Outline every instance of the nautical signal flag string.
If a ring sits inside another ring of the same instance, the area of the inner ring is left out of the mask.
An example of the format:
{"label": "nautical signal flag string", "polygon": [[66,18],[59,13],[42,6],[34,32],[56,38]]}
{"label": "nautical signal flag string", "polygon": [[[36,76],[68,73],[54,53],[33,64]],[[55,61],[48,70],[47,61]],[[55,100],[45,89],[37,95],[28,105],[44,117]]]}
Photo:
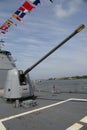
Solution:
{"label": "nautical signal flag string", "polygon": [[0,33],[5,34],[8,30],[8,28],[12,25],[16,25],[14,26],[18,25],[14,23],[11,19],[10,17],[9,19],[7,19],[3,25],[1,25],[0,29]]}
{"label": "nautical signal flag string", "polygon": [[[6,20],[4,24],[0,26],[0,32],[1,34],[5,34],[12,25],[18,26],[17,25],[14,21],[14,19],[20,22],[23,22],[23,19],[26,14],[31,11],[35,8],[36,8],[37,5],[40,4],[40,0],[29,0],[31,1],[26,1],[18,8],[16,12],[14,12],[10,18]],[[53,2],[53,0],[50,0],[50,2]]]}
{"label": "nautical signal flag string", "polygon": [[23,4],[12,16],[14,18],[21,22],[22,22],[23,17],[27,14],[26,13],[30,11],[34,8],[36,7],[32,4],[31,4],[27,1],[26,0]]}

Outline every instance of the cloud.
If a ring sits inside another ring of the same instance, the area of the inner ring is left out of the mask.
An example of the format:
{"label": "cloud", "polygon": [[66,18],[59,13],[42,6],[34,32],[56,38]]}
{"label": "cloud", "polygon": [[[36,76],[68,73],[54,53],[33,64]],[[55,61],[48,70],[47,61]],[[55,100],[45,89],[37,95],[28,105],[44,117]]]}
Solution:
{"label": "cloud", "polygon": [[64,0],[62,1],[58,4],[56,5],[54,10],[56,14],[59,18],[63,18],[68,17],[74,14],[78,11],[79,11],[80,7],[82,3],[82,0],[72,0],[74,1],[71,0],[67,2]]}
{"label": "cloud", "polygon": [[[5,46],[4,48],[12,52],[13,57],[17,59],[17,68],[25,70],[37,61],[53,48],[55,46],[61,42],[68,34],[69,32],[73,31],[73,28],[78,26],[79,22],[83,23],[87,23],[86,10],[87,0],[53,0],[56,1],[52,4],[49,3],[49,2],[45,4],[45,2],[40,5],[34,10],[26,15],[23,23],[16,21],[14,22],[17,22],[17,27],[13,26],[9,29],[6,35],[2,36],[6,42]],[[84,31],[71,40],[52,55],[45,60],[33,70],[32,70],[30,74],[33,78],[37,79],[38,78],[59,77],[66,76],[70,74],[73,75],[83,74],[87,73],[87,63],[86,59],[87,55],[86,42],[87,44],[86,32],[86,28]],[[7,0],[8,2],[7,3],[3,0],[0,4],[1,5],[0,12],[1,19],[0,24],[4,24],[2,23],[13,14],[24,1],[25,0],[12,0],[14,1]],[[62,21],[58,19],[61,18],[67,18],[67,21],[65,20]],[[52,12],[55,6],[55,11],[56,15]],[[73,17],[69,17],[72,16],[73,14]]]}

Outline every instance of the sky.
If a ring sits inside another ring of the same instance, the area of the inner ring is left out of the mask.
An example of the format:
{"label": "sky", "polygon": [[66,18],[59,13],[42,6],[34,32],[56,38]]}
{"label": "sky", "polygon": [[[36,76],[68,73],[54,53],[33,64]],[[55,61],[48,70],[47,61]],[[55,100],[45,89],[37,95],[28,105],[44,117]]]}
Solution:
{"label": "sky", "polygon": [[[41,3],[34,9],[26,15],[23,19],[23,23],[21,23],[16,20],[17,26],[12,25],[6,33],[5,35],[1,34],[0,35],[0,39],[2,39],[5,41],[3,49],[5,49],[11,52],[13,57],[16,61],[17,69],[24,70],[25,70],[31,66],[41,58],[47,53],[75,30],[80,24],[84,24],[85,25],[85,29],[83,30],[71,39],[60,48],[51,55],[41,63],[37,66],[30,72],[29,73],[31,78],[34,79],[47,79],[53,77],[57,77],[57,78],[70,76],[81,75],[87,75],[87,0],[53,0],[53,4],[48,0],[40,0]],[[9,18],[10,18],[15,11],[24,3],[24,0],[0,0],[0,26]]]}

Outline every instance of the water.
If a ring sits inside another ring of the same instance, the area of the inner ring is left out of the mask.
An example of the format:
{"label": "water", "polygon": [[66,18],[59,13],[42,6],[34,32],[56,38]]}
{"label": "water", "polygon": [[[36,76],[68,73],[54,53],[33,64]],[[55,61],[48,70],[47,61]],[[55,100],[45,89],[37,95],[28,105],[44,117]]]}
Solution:
{"label": "water", "polygon": [[52,87],[55,86],[55,90],[58,92],[62,92],[77,93],[87,93],[87,79],[75,79],[73,80],[42,80],[38,82],[35,83],[36,89],[36,90],[43,91],[49,91],[47,92],[52,91],[53,91],[54,88]]}

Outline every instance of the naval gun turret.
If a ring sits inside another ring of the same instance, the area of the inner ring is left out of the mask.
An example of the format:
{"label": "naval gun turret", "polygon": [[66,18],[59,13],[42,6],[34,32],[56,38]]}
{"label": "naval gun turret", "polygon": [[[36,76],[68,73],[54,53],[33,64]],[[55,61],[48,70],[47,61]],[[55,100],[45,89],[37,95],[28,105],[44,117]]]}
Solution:
{"label": "naval gun turret", "polygon": [[[4,86],[4,97],[7,99],[16,99],[14,100],[25,98],[32,97],[30,98],[34,97],[34,93],[33,86],[28,73],[44,60],[49,56],[55,51],[59,48],[74,36],[82,30],[85,26],[82,24],[75,30],[66,38],[55,47],[51,50],[39,60],[34,64],[30,67],[24,71],[20,70],[17,70],[16,66],[13,61],[11,55],[11,53],[6,51],[0,51],[0,65],[2,62],[2,68],[0,68],[0,70],[2,70],[3,72],[4,63],[6,66],[4,69],[5,70],[7,70],[7,72],[5,76],[6,76],[4,80],[4,83],[5,81],[3,88]],[[8,61],[6,63],[5,60],[2,59],[4,58]]]}

